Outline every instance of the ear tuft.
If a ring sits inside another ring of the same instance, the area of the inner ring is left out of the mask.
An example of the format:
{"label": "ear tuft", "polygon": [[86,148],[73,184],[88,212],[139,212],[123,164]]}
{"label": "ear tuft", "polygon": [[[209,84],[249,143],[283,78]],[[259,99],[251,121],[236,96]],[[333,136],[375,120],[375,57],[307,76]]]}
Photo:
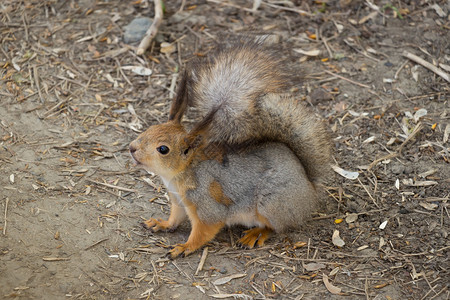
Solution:
{"label": "ear tuft", "polygon": [[169,117],[169,121],[174,121],[181,124],[181,120],[185,113],[188,106],[188,91],[187,84],[188,78],[187,71],[184,71],[184,72],[178,88],[176,97],[173,101],[170,110]]}

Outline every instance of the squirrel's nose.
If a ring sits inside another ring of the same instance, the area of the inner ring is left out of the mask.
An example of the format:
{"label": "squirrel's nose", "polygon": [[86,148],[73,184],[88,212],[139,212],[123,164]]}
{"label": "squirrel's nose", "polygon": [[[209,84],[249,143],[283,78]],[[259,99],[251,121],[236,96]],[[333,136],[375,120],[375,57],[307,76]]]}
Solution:
{"label": "squirrel's nose", "polygon": [[137,148],[132,142],[129,147],[129,150],[131,154],[135,153],[137,149]]}

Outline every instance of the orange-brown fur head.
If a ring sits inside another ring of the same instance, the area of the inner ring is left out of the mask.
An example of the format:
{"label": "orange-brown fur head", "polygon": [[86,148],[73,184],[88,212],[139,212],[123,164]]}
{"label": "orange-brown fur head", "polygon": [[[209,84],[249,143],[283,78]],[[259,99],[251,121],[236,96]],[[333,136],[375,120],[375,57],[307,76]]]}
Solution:
{"label": "orange-brown fur head", "polygon": [[166,123],[152,126],[142,133],[130,145],[130,152],[133,158],[136,162],[138,166],[142,166],[146,170],[155,173],[167,180],[171,179],[178,174],[184,171],[191,162],[200,137],[187,133],[183,126],[178,121],[170,121]]}

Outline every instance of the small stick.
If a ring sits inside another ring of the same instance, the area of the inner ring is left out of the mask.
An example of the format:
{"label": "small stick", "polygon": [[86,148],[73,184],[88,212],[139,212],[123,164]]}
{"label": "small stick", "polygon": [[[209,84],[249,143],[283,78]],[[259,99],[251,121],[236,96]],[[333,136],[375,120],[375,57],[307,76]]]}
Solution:
{"label": "small stick", "polygon": [[406,65],[408,61],[409,60],[405,60],[405,61],[399,68],[396,72],[394,76],[394,79],[397,79],[400,72]]}
{"label": "small stick", "polygon": [[207,2],[210,2],[223,5],[224,6],[233,7],[238,9],[243,10],[247,12],[256,12],[252,9],[251,9],[244,7],[239,6],[234,4],[228,3],[222,1],[216,0],[207,0]]}
{"label": "small stick", "polygon": [[262,3],[262,4],[270,7],[275,8],[282,10],[288,11],[295,12],[299,14],[304,15],[311,17],[312,15],[312,14],[306,11],[299,9],[295,8],[291,8],[277,5],[269,3],[263,2]]}
{"label": "small stick", "polygon": [[66,99],[64,100],[63,100],[59,102],[48,110],[42,115],[42,118],[47,118],[50,113],[51,113],[63,104],[64,104],[70,100],[72,99]]}
{"label": "small stick", "polygon": [[375,206],[379,208],[379,206],[376,202],[376,201],[372,196],[365,185],[363,184],[362,183],[360,179],[358,178],[357,178],[360,184],[371,199],[375,205]]}
{"label": "small stick", "polygon": [[403,149],[404,146],[412,139],[422,130],[423,126],[421,122],[414,127],[414,128],[412,132],[408,136],[403,143],[399,146],[397,151],[401,153]]}
{"label": "small stick", "polygon": [[105,241],[109,239],[107,238],[100,240],[89,246],[84,249],[86,251]]}
{"label": "small stick", "polygon": [[39,82],[39,78],[37,70],[37,67],[35,66],[33,67],[33,71],[36,87],[38,89],[38,93],[41,101],[43,103],[45,102],[43,98]]}
{"label": "small stick", "polygon": [[112,188],[119,190],[128,192],[132,192],[134,193],[137,191],[135,190],[126,188],[118,186],[117,186],[110,184],[98,182],[93,180],[87,179],[89,181],[95,184],[101,185]]}
{"label": "small stick", "polygon": [[445,72],[439,68],[430,63],[415,55],[406,51],[404,51],[402,55],[411,60],[427,68],[447,81],[450,82],[450,75]]}
{"label": "small stick", "polygon": [[182,0],[181,6],[180,7],[178,11],[178,12],[182,12],[184,9],[185,3],[186,5],[186,0]]}
{"label": "small stick", "polygon": [[9,198],[6,198],[5,210],[4,215],[4,222],[3,235],[6,235],[7,221],[7,213]]}
{"label": "small stick", "polygon": [[358,85],[358,86],[370,89],[370,86],[360,83],[344,77],[337,74],[331,72],[327,70],[325,70],[323,71],[331,75],[339,78],[349,82],[353,84]]}
{"label": "small stick", "polygon": [[27,22],[26,15],[25,11],[22,16],[22,20],[24,25],[25,33],[25,39],[28,43],[29,41],[29,36]]}
{"label": "small stick", "polygon": [[199,264],[196,270],[195,275],[197,275],[202,269],[204,264],[207,257],[208,251],[208,247],[205,247],[202,254]]}
{"label": "small stick", "polygon": [[178,76],[178,73],[174,73],[172,76],[171,84],[169,88],[170,92],[169,97],[171,99],[174,97],[175,93],[175,87]]}
{"label": "small stick", "polygon": [[136,52],[137,55],[141,55],[144,54],[147,49],[150,45],[152,40],[156,35],[158,31],[158,29],[162,21],[163,15],[162,7],[161,2],[163,0],[154,0],[155,12],[155,16],[153,22],[150,27],[147,31],[144,37],[140,43]]}
{"label": "small stick", "polygon": [[380,162],[389,159],[394,158],[400,155],[405,145],[412,139],[421,131],[423,127],[422,123],[418,123],[415,127],[412,132],[394,152],[387,154],[387,155],[375,160],[369,165],[368,170],[372,169],[372,168]]}

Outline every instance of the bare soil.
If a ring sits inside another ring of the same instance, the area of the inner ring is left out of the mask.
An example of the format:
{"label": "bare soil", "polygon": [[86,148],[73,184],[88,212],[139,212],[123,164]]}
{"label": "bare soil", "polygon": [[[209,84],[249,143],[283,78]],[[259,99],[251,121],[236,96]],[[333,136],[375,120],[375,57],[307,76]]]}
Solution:
{"label": "bare soil", "polygon": [[[448,1],[375,1],[379,12],[363,1],[280,1],[277,8],[263,3],[256,13],[251,13],[252,1],[223,1],[234,6],[205,1],[188,1],[180,13],[181,1],[165,1],[165,16],[159,35],[143,57],[135,56],[135,46],[122,43],[124,27],[137,16],[154,16],[152,1],[23,1],[3,0],[0,4],[0,184],[0,298],[45,299],[209,299],[213,297],[253,299],[450,299],[449,244],[450,142],[450,86],[446,80],[402,55],[405,50],[443,68],[450,66],[450,6]],[[216,41],[247,31],[273,34],[289,68],[304,79],[293,91],[306,101],[326,120],[333,135],[335,162],[343,169],[359,173],[358,178],[351,180],[337,174],[328,181],[323,199],[327,206],[302,229],[271,237],[263,248],[249,250],[238,247],[235,242],[241,236],[243,228],[234,227],[221,232],[206,248],[187,257],[170,260],[165,256],[172,245],[186,241],[189,233],[188,222],[173,233],[151,233],[140,226],[141,221],[151,217],[168,218],[167,197],[159,179],[132,167],[127,146],[147,126],[165,121],[179,72],[192,55],[205,55]],[[152,76],[136,75],[126,66],[141,66],[152,70]],[[331,240],[336,229],[346,244],[339,248]],[[317,56],[306,56],[299,51],[321,50]],[[173,49],[167,48],[161,53],[161,42],[173,43]],[[197,271],[203,252],[206,256],[202,270]],[[297,13],[296,9],[307,10],[311,15]],[[216,281],[228,276],[229,282]],[[331,287],[324,284],[327,276]]]}

